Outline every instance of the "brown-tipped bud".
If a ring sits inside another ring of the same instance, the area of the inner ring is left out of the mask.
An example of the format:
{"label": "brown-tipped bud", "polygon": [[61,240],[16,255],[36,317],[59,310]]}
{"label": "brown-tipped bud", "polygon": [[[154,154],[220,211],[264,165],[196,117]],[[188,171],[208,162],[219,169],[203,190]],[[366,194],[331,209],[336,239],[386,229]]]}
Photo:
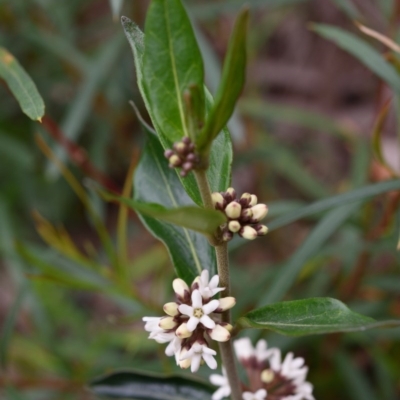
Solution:
{"label": "brown-tipped bud", "polygon": [[182,360],[182,358],[186,355],[188,351],[186,348],[182,348],[182,349],[179,355],[179,365],[182,369],[186,369],[190,367],[191,365],[191,358],[189,358]]}
{"label": "brown-tipped bud", "polygon": [[232,201],[232,200],[236,199],[236,192],[234,188],[231,187],[227,189],[225,193],[226,198],[228,201]]}
{"label": "brown-tipped bud", "polygon": [[233,233],[227,230],[225,230],[222,235],[222,240],[226,242],[231,240],[233,237]]}
{"label": "brown-tipped bud", "polygon": [[257,204],[258,200],[256,195],[252,194],[251,197],[251,199],[249,205],[251,206],[255,206]]}
{"label": "brown-tipped bud", "polygon": [[253,214],[252,217],[252,222],[258,222],[262,220],[267,215],[268,211],[268,207],[264,204],[260,203],[252,207],[251,208]]}
{"label": "brown-tipped bud", "polygon": [[218,323],[226,329],[231,333],[233,330],[233,326],[231,324],[224,322],[220,322],[222,323]]}
{"label": "brown-tipped bud", "polygon": [[222,195],[220,193],[216,192],[212,193],[212,200],[214,207],[219,206],[219,208],[222,208],[224,203],[224,199]]}
{"label": "brown-tipped bud", "polygon": [[168,159],[173,155],[175,154],[173,150],[169,149],[168,149],[164,152],[164,156]]}
{"label": "brown-tipped bud", "polygon": [[173,288],[178,297],[183,298],[185,298],[185,292],[190,294],[188,285],[181,279],[180,278],[176,278],[173,282]]}
{"label": "brown-tipped bud", "polygon": [[191,139],[187,136],[186,136],[184,137],[183,137],[181,141],[185,144],[186,144],[186,145],[191,143]]}
{"label": "brown-tipped bud", "polygon": [[255,227],[254,225],[254,229],[257,231],[257,235],[259,236],[263,236],[267,234],[268,232],[268,227],[264,225],[256,225]]}
{"label": "brown-tipped bud", "polygon": [[186,162],[182,165],[182,169],[188,172],[193,169],[193,163],[191,162]]}
{"label": "brown-tipped bud", "polygon": [[237,202],[236,201],[232,201],[226,206],[225,211],[226,216],[231,219],[236,219],[240,217],[242,209],[241,205]]}
{"label": "brown-tipped bud", "polygon": [[190,143],[187,147],[187,148],[189,152],[193,152],[195,148],[195,147],[194,143]]}
{"label": "brown-tipped bud", "polygon": [[181,142],[176,142],[173,146],[173,147],[177,153],[181,154],[185,154],[187,151],[187,145],[185,143]]}
{"label": "brown-tipped bud", "polygon": [[224,342],[229,340],[231,336],[229,331],[224,327],[219,324],[216,324],[215,328],[211,329],[213,330],[208,331],[209,336],[215,341]]}
{"label": "brown-tipped bud", "polygon": [[197,156],[193,153],[189,153],[186,158],[186,161],[195,162],[197,158]]}
{"label": "brown-tipped bud", "polygon": [[241,224],[237,221],[235,220],[228,222],[228,227],[229,231],[234,233],[238,232],[241,228]]}
{"label": "brown-tipped bud", "polygon": [[176,320],[175,322],[174,318],[169,316],[169,317],[162,317],[159,323],[159,327],[166,330],[172,329],[176,327],[177,325]]}
{"label": "brown-tipped bud", "polygon": [[249,220],[253,217],[253,213],[251,208],[246,208],[248,209],[243,209],[241,213],[241,219],[245,220],[245,221]]}
{"label": "brown-tipped bud", "polygon": [[172,317],[173,317],[179,314],[178,306],[180,306],[176,303],[174,302],[170,302],[165,304],[164,303],[163,309],[166,314]]}
{"label": "brown-tipped bud", "polygon": [[239,235],[248,240],[254,240],[257,236],[257,231],[251,227],[247,225],[248,226],[244,226],[239,232]]}
{"label": "brown-tipped bud", "polygon": [[180,158],[175,154],[174,154],[168,159],[171,166],[176,167],[180,166],[182,162]]}
{"label": "brown-tipped bud", "polygon": [[192,332],[187,329],[187,325],[186,323],[182,323],[175,332],[176,335],[181,339],[187,338],[191,336],[192,336],[193,332]]}
{"label": "brown-tipped bud", "polygon": [[243,207],[247,207],[249,204],[251,200],[251,194],[247,193],[243,193],[239,201],[240,203]]}
{"label": "brown-tipped bud", "polygon": [[236,303],[236,299],[233,297],[225,297],[219,299],[219,305],[216,311],[221,312],[225,311],[233,307]]}

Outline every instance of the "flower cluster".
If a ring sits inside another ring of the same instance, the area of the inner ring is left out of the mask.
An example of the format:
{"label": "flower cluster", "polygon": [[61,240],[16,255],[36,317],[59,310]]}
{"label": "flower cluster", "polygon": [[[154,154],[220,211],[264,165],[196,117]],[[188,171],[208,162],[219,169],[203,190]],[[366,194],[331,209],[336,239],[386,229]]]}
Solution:
{"label": "flower cluster", "polygon": [[222,237],[224,241],[230,241],[233,237],[234,233],[238,233],[242,237],[249,240],[252,240],[259,236],[267,235],[268,229],[265,225],[258,224],[267,214],[269,208],[264,204],[257,204],[257,197],[249,193],[245,193],[239,198],[241,199],[236,198],[236,191],[232,188],[228,188],[226,192],[216,192],[212,194],[212,198],[214,206],[217,210],[224,212],[228,219],[228,222],[222,226]]}
{"label": "flower cluster", "polygon": [[[315,400],[312,394],[313,388],[311,384],[305,380],[309,369],[304,364],[304,359],[299,357],[294,359],[293,353],[288,353],[282,363],[281,351],[277,348],[272,348],[268,349],[266,341],[260,339],[254,349],[249,338],[243,338],[235,341],[234,346],[236,355],[248,375],[250,387],[244,387],[244,391],[242,395],[243,400],[263,400],[267,399],[276,400]],[[231,391],[225,371],[223,369],[223,375],[212,374],[209,381],[220,388],[212,395],[212,400],[220,400],[230,395]]]}
{"label": "flower cluster", "polygon": [[195,146],[189,137],[183,137],[181,141],[175,142],[172,149],[168,149],[164,152],[164,156],[168,159],[170,168],[181,168],[180,175],[184,177],[193,169],[196,167],[199,162],[199,158],[195,151]]}
{"label": "flower cluster", "polygon": [[208,347],[211,340],[223,342],[229,340],[232,326],[221,321],[221,313],[233,307],[236,302],[232,296],[218,299],[210,299],[225,288],[218,287],[219,281],[218,275],[213,276],[210,281],[208,270],[203,270],[200,276],[195,279],[190,287],[181,279],[174,279],[173,286],[176,296],[176,302],[166,303],[163,308],[167,315],[162,317],[144,317],[145,330],[150,332],[149,338],[161,343],[169,343],[165,351],[167,356],[174,356],[178,365],[182,368],[191,368],[191,372],[196,372],[203,360],[212,370],[216,368],[217,364],[214,358],[216,352]]}

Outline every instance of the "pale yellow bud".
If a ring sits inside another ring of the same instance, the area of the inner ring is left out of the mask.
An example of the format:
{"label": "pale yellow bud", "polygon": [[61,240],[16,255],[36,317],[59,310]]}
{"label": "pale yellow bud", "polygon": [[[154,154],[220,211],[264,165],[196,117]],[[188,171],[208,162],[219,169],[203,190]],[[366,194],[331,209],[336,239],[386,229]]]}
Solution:
{"label": "pale yellow bud", "polygon": [[268,207],[264,204],[257,204],[251,208],[253,214],[252,219],[257,222],[261,220],[267,215],[268,211]]}
{"label": "pale yellow bud", "polygon": [[173,166],[178,166],[182,163],[181,162],[180,158],[176,155],[175,154],[173,155],[169,158],[169,163]]}
{"label": "pale yellow bud", "polygon": [[256,195],[251,195],[251,197],[250,204],[248,205],[252,206],[256,205],[258,200]]}
{"label": "pale yellow bud", "polygon": [[178,304],[174,302],[169,302],[164,305],[163,308],[166,314],[173,317],[179,314],[178,308]]}
{"label": "pale yellow bud", "polygon": [[225,209],[225,213],[228,217],[232,219],[236,219],[240,217],[241,211],[242,208],[240,204],[235,201],[230,202]]}
{"label": "pale yellow bud", "polygon": [[236,299],[233,297],[225,297],[219,299],[219,306],[217,309],[219,312],[227,310],[233,307],[236,303]]}
{"label": "pale yellow bud", "polygon": [[223,342],[227,341],[229,340],[231,336],[228,330],[224,327],[218,324],[211,330],[211,331],[209,334],[211,338],[212,339],[216,341]]}
{"label": "pale yellow bud", "polygon": [[182,323],[175,332],[176,335],[181,339],[187,338],[191,336],[194,333],[187,329],[187,325],[186,323]]}
{"label": "pale yellow bud", "polygon": [[258,236],[262,236],[267,234],[268,232],[268,227],[264,225],[259,225],[257,228],[257,232]]}
{"label": "pale yellow bud", "polygon": [[214,207],[218,204],[218,205],[223,206],[224,200],[223,196],[219,193],[218,192],[214,192],[213,194],[212,192],[212,200]]}
{"label": "pale yellow bud", "polygon": [[242,237],[248,240],[254,240],[257,236],[257,231],[253,228],[249,226],[244,226],[239,232]]}
{"label": "pale yellow bud", "polygon": [[173,281],[173,288],[176,294],[181,297],[183,298],[185,294],[185,291],[189,292],[189,288],[188,286],[182,279],[178,278]]}
{"label": "pale yellow bud", "polygon": [[272,382],[275,376],[274,372],[270,369],[264,369],[261,374],[261,378],[262,382],[267,383],[267,384]]}
{"label": "pale yellow bud", "polygon": [[228,227],[229,231],[233,232],[233,233],[237,232],[241,229],[241,225],[238,221],[234,220],[229,222]]}
{"label": "pale yellow bud", "polygon": [[166,330],[174,328],[177,324],[176,321],[174,321],[173,317],[164,317],[163,319],[162,317],[159,323],[159,327]]}

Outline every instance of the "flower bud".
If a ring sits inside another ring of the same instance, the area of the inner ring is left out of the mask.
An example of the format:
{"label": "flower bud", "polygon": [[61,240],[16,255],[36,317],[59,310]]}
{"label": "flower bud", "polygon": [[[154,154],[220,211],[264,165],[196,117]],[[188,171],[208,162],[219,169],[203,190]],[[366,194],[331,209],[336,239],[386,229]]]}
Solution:
{"label": "flower bud", "polygon": [[212,193],[212,201],[215,208],[217,205],[222,208],[224,203],[224,199],[222,195],[220,193],[216,192]]}
{"label": "flower bud", "polygon": [[175,146],[173,146],[177,153],[183,154],[185,153],[187,149],[187,145],[185,143],[181,142],[178,142],[173,145]]}
{"label": "flower bud", "polygon": [[180,352],[178,361],[179,365],[182,369],[186,369],[190,367],[191,365],[191,358],[188,358],[183,360],[181,359],[185,356],[188,351],[186,348],[182,348],[181,352]]}
{"label": "flower bud", "polygon": [[173,317],[169,317],[162,317],[159,323],[159,327],[166,330],[173,329],[177,324]]}
{"label": "flower bud", "polygon": [[180,158],[175,154],[173,155],[169,158],[169,162],[171,166],[176,167],[178,167],[181,163],[182,162]]}
{"label": "flower bud", "polygon": [[224,342],[229,340],[231,336],[228,330],[224,327],[218,324],[216,324],[215,328],[214,328],[208,332],[211,339],[216,340],[214,341]]}
{"label": "flower bud", "polygon": [[166,314],[173,317],[179,314],[178,308],[178,304],[174,302],[168,302],[170,303],[166,303],[163,307],[163,311],[164,310]]}
{"label": "flower bud", "polygon": [[182,323],[175,332],[176,335],[181,339],[187,338],[191,336],[194,333],[187,329],[187,325],[186,323]]}
{"label": "flower bud", "polygon": [[249,204],[251,200],[251,194],[249,193],[243,193],[239,201],[242,206],[247,207]]}
{"label": "flower bud", "polygon": [[241,213],[241,218],[245,220],[249,220],[253,217],[253,213],[251,208],[246,208],[248,209],[243,209]]}
{"label": "flower bud", "polygon": [[168,149],[164,152],[164,156],[168,159],[173,155],[174,155],[174,151],[170,149]]}
{"label": "flower bud", "polygon": [[175,292],[179,297],[184,298],[185,296],[185,290],[188,294],[189,292],[189,288],[187,284],[181,279],[180,278],[176,278],[173,282],[173,288]]}
{"label": "flower bud", "polygon": [[257,222],[258,222],[264,218],[267,215],[268,211],[268,207],[264,204],[257,204],[251,208],[253,214],[252,219],[252,221]]}
{"label": "flower bud", "polygon": [[225,214],[229,217],[227,218],[235,219],[239,218],[241,214],[242,207],[241,206],[238,202],[234,201],[233,201],[229,203],[225,209]]}
{"label": "flower bud", "polygon": [[229,198],[230,198],[231,201],[236,198],[236,192],[234,188],[231,187],[226,190],[225,195]]}
{"label": "flower bud", "polygon": [[247,225],[248,226],[241,227],[243,228],[239,231],[239,235],[248,240],[254,240],[257,236],[257,231],[253,228]]}
{"label": "flower bud", "polygon": [[263,236],[267,234],[268,232],[268,227],[264,225],[257,225],[254,227],[257,232],[258,237],[259,236]]}
{"label": "flower bud", "polygon": [[185,144],[187,144],[187,145],[191,143],[191,139],[187,136],[184,136],[181,141]]}
{"label": "flower bud", "polygon": [[238,221],[234,220],[229,222],[228,227],[229,231],[234,233],[239,231],[241,229],[241,225]]}
{"label": "flower bud", "polygon": [[236,299],[233,297],[225,297],[219,299],[219,305],[216,311],[218,312],[222,312],[231,308],[236,304]]}
{"label": "flower bud", "polygon": [[222,240],[226,242],[231,240],[233,237],[233,233],[227,230],[223,232],[222,236]]}
{"label": "flower bud", "polygon": [[256,195],[251,195],[251,199],[249,204],[250,206],[254,206],[256,205],[258,200]]}

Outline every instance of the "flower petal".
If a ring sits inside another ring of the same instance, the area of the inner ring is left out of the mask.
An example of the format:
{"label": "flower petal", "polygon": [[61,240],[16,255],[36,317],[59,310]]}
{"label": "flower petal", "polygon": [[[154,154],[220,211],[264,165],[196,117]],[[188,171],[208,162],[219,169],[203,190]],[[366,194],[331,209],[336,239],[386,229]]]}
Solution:
{"label": "flower petal", "polygon": [[202,307],[203,311],[205,314],[209,314],[216,310],[219,306],[219,300],[215,300],[217,299],[213,300],[203,306]]}
{"label": "flower petal", "polygon": [[[211,329],[215,328],[215,323],[208,315],[204,315],[200,318],[200,322],[207,328]],[[188,326],[189,331],[189,324],[190,320],[189,319]],[[197,327],[197,324],[196,325]]]}
{"label": "flower petal", "polygon": [[193,316],[193,307],[190,306],[185,304],[181,304],[178,308],[180,312],[181,313],[190,317]]}
{"label": "flower petal", "polygon": [[203,353],[202,355],[204,360],[209,368],[214,369],[218,368],[217,367],[217,363],[213,356],[209,354]]}
{"label": "flower petal", "polygon": [[195,308],[202,308],[202,297],[200,291],[196,289],[197,290],[194,290],[191,297],[192,301],[192,307]]}
{"label": "flower petal", "polygon": [[188,320],[187,325],[187,329],[189,332],[193,332],[196,328],[199,322],[199,319],[193,316]]}
{"label": "flower petal", "polygon": [[198,371],[200,365],[201,359],[201,355],[199,354],[194,354],[192,358],[191,365],[191,372],[193,373]]}

